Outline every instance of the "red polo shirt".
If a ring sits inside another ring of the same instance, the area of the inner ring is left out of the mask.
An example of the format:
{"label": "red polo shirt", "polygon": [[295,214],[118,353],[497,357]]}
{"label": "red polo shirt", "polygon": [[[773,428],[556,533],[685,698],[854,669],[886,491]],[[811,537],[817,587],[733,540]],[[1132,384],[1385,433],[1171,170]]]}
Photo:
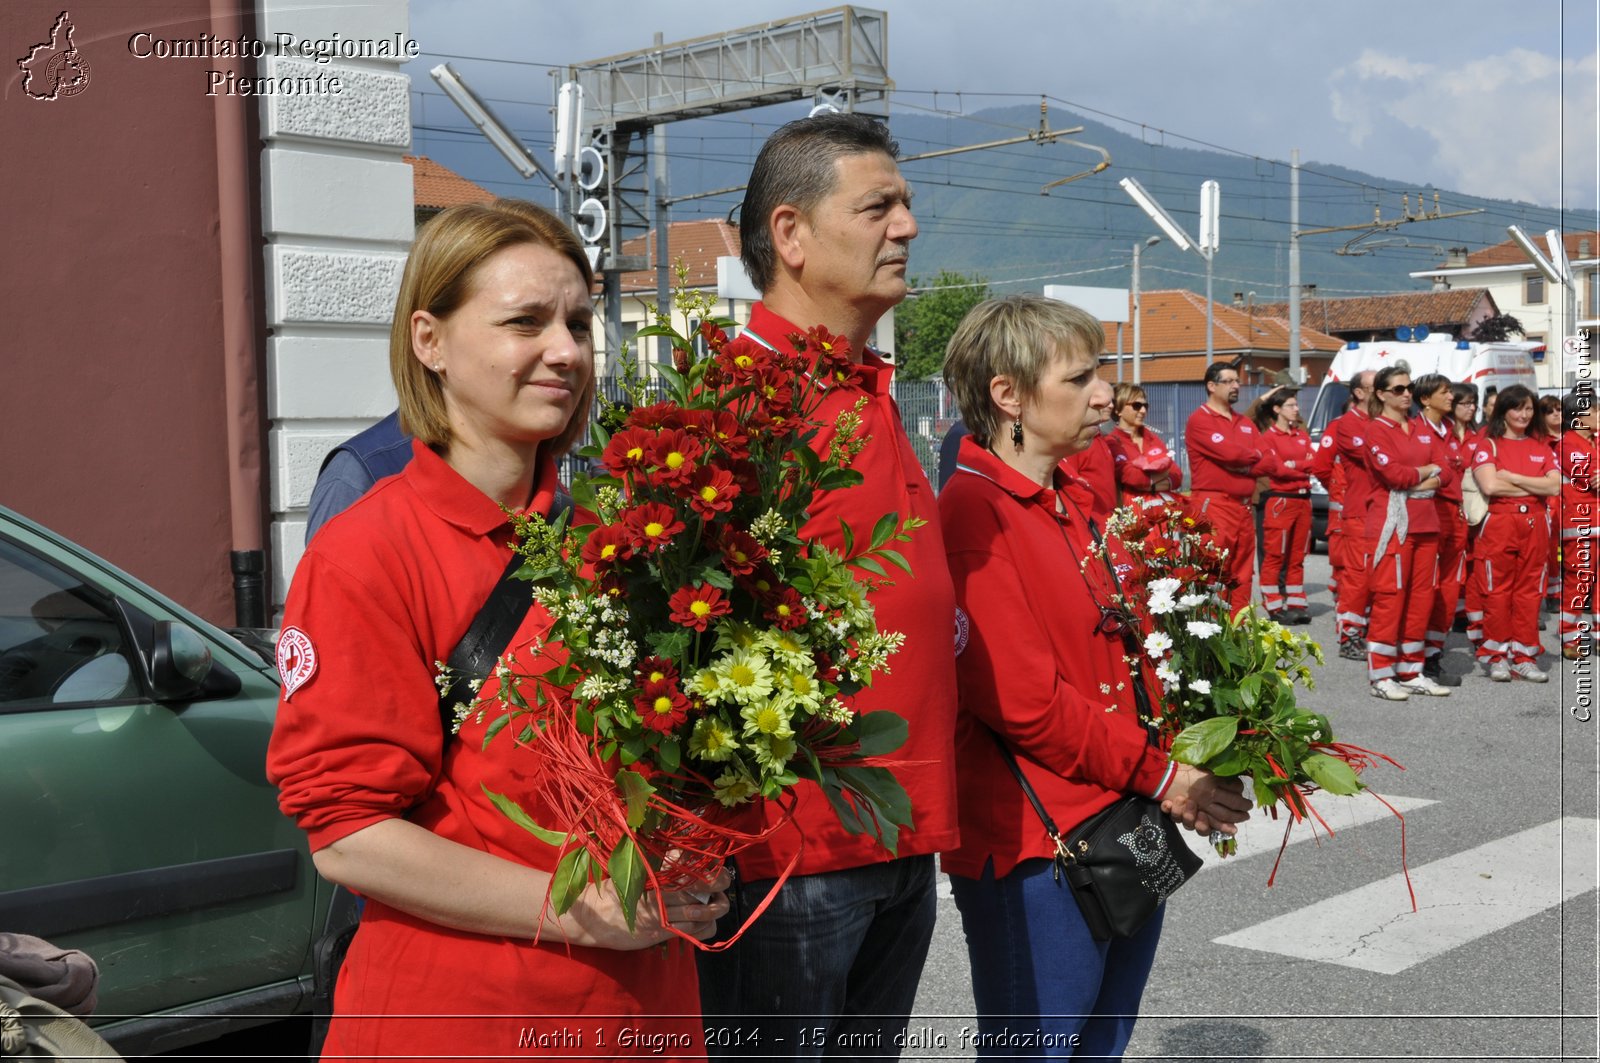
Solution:
{"label": "red polo shirt", "polygon": [[1182,470],[1172,459],[1170,451],[1156,432],[1147,426],[1142,429],[1143,445],[1142,450],[1134,444],[1131,434],[1119,426],[1104,436],[1113,457],[1118,483],[1128,490],[1147,493],[1151,491],[1152,469],[1156,475],[1164,474],[1170,477],[1169,491],[1177,491],[1182,482]]}
{"label": "red polo shirt", "polygon": [[[1443,447],[1431,431],[1407,431],[1406,426],[1381,415],[1368,421],[1367,445],[1369,474],[1375,487],[1369,495],[1364,521],[1365,531],[1369,538],[1377,538],[1382,531],[1390,491],[1412,491],[1421,480],[1417,470],[1423,465],[1441,465],[1441,481],[1452,482],[1453,474],[1448,467]],[[1431,498],[1406,498],[1408,533],[1438,533],[1440,529],[1437,507]]]}
{"label": "red polo shirt", "polygon": [[1191,488],[1195,491],[1218,491],[1247,502],[1253,493],[1257,476],[1266,475],[1280,467],[1267,451],[1253,423],[1236,412],[1220,413],[1203,403],[1188,419],[1185,430],[1185,441],[1189,456]]}
{"label": "red polo shirt", "polygon": [[[1061,829],[1068,830],[1129,792],[1158,796],[1171,781],[1167,754],[1148,743],[1139,724],[1122,640],[1099,631],[1100,603],[1109,602],[1110,576],[1098,561],[1089,560],[1092,536],[1081,515],[1091,503],[1087,487],[1057,471],[1055,489],[1045,489],[1009,467],[969,437],[961,441],[960,464],[940,496],[950,568],[961,613],[957,662],[960,696],[956,755],[962,766],[961,847],[945,852],[941,862],[948,873],[977,878],[992,857],[996,877],[1006,874],[1021,860],[1053,854],[1045,830],[994,743],[993,732],[1003,734],[1032,786]],[[1057,490],[1073,502],[1058,513]]]}
{"label": "red polo shirt", "polygon": [[[1351,522],[1362,522],[1370,497],[1376,488],[1366,466],[1369,429],[1372,418],[1358,410],[1349,410],[1329,426],[1333,436],[1334,454],[1344,466],[1345,483],[1343,518]],[[1356,535],[1366,534],[1363,529],[1355,528]]]}
{"label": "red polo shirt", "polygon": [[[929,521],[900,546],[913,575],[893,570],[893,583],[870,595],[880,629],[906,634],[904,647],[889,659],[889,671],[857,694],[852,703],[859,711],[892,710],[908,720],[910,737],[901,749],[883,760],[910,794],[916,829],[901,831],[897,856],[931,854],[957,843],[953,741],[956,708],[953,640],[955,605],[934,492],[905,433],[890,389],[893,367],[869,351],[863,355],[860,384],[832,388],[815,416],[826,425],[811,445],[820,452],[830,444],[835,417],[864,397],[862,435],[868,442],[853,466],[865,476],[858,486],[818,495],[800,535],[843,551],[840,520],[850,523],[858,544],[866,541],[874,524],[887,512]],[[798,847],[802,853],[794,873],[807,874],[851,868],[891,859],[874,836],[848,834],[821,790],[804,781],[798,785],[794,825],[736,856],[741,874],[748,879],[773,878],[785,868]],[[757,303],[748,328],[732,342],[792,350],[788,336],[805,331]],[[769,805],[765,812],[769,824],[779,816]]]}
{"label": "red polo shirt", "polygon": [[1261,439],[1270,450],[1278,466],[1270,475],[1271,490],[1286,493],[1303,493],[1309,490],[1310,468],[1313,453],[1308,434],[1300,429],[1285,432],[1274,425],[1259,434]]}
{"label": "red polo shirt", "polygon": [[1437,491],[1436,498],[1459,505],[1461,501],[1461,481],[1467,466],[1467,444],[1459,439],[1451,422],[1446,420],[1436,427],[1422,413],[1412,418],[1413,432],[1428,434],[1433,448],[1431,460],[1446,467],[1451,474]]}

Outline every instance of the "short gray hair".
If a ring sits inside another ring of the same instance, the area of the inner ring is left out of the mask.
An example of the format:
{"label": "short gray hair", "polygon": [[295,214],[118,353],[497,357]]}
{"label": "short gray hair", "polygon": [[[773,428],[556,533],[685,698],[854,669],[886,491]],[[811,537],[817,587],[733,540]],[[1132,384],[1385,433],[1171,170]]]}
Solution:
{"label": "short gray hair", "polygon": [[772,211],[785,204],[807,214],[834,190],[837,180],[836,161],[845,156],[880,152],[897,159],[900,147],[880,121],[860,113],[826,112],[784,124],[766,141],[754,164],[740,213],[741,262],[756,289],[766,293],[777,275],[777,258],[769,226]]}
{"label": "short gray hair", "polygon": [[964,422],[979,445],[989,446],[1002,421],[989,392],[993,377],[1008,376],[1024,400],[1032,398],[1052,360],[1081,350],[1097,360],[1106,345],[1103,327],[1094,316],[1076,306],[1035,294],[1017,294],[981,302],[964,317],[948,343],[943,369],[944,380],[955,399]]}

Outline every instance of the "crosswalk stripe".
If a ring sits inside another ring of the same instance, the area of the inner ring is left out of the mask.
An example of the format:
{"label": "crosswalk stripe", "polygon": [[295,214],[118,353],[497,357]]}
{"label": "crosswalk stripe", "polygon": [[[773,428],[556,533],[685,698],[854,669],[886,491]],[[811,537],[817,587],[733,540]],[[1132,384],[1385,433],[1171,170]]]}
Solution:
{"label": "crosswalk stripe", "polygon": [[1400,873],[1214,940],[1219,943],[1393,975],[1482,936],[1500,930],[1597,888],[1597,840],[1600,824],[1591,818],[1565,817],[1484,844],[1410,870],[1419,908],[1414,914]]}
{"label": "crosswalk stripe", "polygon": [[[1206,837],[1185,831],[1184,836],[1191,848],[1205,859],[1202,871],[1216,867],[1234,865],[1243,858],[1266,853],[1276,854],[1283,842],[1287,813],[1280,809],[1277,821],[1259,811],[1239,827],[1237,853],[1225,859],[1218,856]],[[1316,810],[1335,834],[1330,844],[1339,845],[1342,830],[1377,820],[1393,820],[1393,814],[1369,793],[1346,797],[1318,793],[1310,798]],[[1289,840],[1290,846],[1314,839],[1328,842],[1327,833],[1319,823],[1313,833],[1311,821],[1303,821],[1293,826]],[[1401,814],[1436,803],[1432,800],[1385,795],[1385,800]]]}

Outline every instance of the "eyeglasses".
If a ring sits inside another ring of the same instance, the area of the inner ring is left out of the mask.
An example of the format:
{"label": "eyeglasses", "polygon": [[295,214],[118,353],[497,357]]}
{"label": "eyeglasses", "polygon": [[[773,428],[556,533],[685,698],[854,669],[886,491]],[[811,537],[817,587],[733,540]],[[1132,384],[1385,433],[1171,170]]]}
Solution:
{"label": "eyeglasses", "polygon": [[1412,390],[1411,385],[1398,385],[1383,389],[1378,389],[1393,395],[1409,394]]}
{"label": "eyeglasses", "polygon": [[1143,401],[1136,401],[1126,404],[1135,411],[1146,411],[1148,407],[1148,403]]}
{"label": "eyeglasses", "polygon": [[1233,378],[1219,378],[1213,383],[1223,386],[1234,385],[1239,383],[1239,377],[1235,377]]}

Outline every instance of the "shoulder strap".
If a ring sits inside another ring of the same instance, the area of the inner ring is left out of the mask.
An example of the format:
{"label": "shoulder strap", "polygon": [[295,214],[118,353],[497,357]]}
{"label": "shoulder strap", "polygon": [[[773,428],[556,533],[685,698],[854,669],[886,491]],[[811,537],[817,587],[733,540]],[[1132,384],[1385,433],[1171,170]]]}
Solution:
{"label": "shoulder strap", "polygon": [[[442,728],[447,744],[453,735],[455,720],[455,705],[462,703],[471,704],[475,696],[471,685],[474,680],[486,679],[515,634],[527,612],[531,601],[528,585],[515,577],[524,562],[521,555],[514,552],[505,569],[471,624],[446,661],[451,681],[440,690],[439,704]],[[553,501],[549,519],[553,521],[572,508],[572,498],[563,491],[558,491]]]}
{"label": "shoulder strap", "polygon": [[1002,756],[1045,828],[1049,837],[1059,844],[1060,832],[1056,824],[1022,771],[1013,752],[998,732],[991,730],[991,734]]}

